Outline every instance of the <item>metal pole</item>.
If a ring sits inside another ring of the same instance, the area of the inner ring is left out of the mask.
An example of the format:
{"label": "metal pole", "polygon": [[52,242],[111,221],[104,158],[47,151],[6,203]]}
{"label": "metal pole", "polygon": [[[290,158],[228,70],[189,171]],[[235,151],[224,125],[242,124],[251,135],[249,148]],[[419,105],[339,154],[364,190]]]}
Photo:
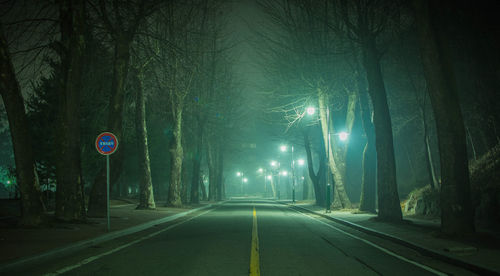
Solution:
{"label": "metal pole", "polygon": [[107,230],[109,233],[110,229],[110,208],[109,204],[110,184],[110,168],[109,155],[106,155],[107,171],[107,176],[106,193],[106,197],[107,197],[106,201],[107,211]]}
{"label": "metal pole", "polygon": [[330,125],[329,121],[330,121],[329,111],[329,107],[327,106],[327,136],[327,163],[326,174],[327,172],[326,179],[327,184],[326,191],[326,212],[330,212],[330,192],[331,194],[330,187],[330,161],[329,163],[330,155]]}
{"label": "metal pole", "polygon": [[292,202],[295,203],[295,181],[294,164],[294,149],[293,144],[291,148],[292,162]]}
{"label": "metal pole", "polygon": [[281,177],[280,164],[280,162],[278,162],[278,188],[277,186],[278,194],[278,200],[280,200],[280,190],[281,180],[280,182]]}

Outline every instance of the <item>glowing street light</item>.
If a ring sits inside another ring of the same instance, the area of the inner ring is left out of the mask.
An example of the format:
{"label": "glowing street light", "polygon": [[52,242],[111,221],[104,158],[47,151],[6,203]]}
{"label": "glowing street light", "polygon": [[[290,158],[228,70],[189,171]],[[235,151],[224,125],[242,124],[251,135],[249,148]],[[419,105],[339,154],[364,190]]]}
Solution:
{"label": "glowing street light", "polygon": [[261,168],[259,168],[258,171],[259,173],[263,173],[263,169]]}
{"label": "glowing street light", "polygon": [[281,171],[281,175],[286,176],[287,176],[288,172],[285,170],[283,171]]}
{"label": "glowing street light", "polygon": [[271,161],[270,165],[271,163],[271,166],[275,167],[277,164],[277,162],[275,161]]}
{"label": "glowing street light", "polygon": [[238,172],[236,173],[238,177],[243,175],[242,174],[241,172],[240,172]]}
{"label": "glowing street light", "polygon": [[349,133],[345,132],[340,132],[338,135],[340,140],[342,141],[346,141],[348,139]]}
{"label": "glowing street light", "polygon": [[304,159],[298,159],[298,164],[299,166],[303,166],[305,163]]}
{"label": "glowing street light", "polygon": [[247,178],[243,178],[243,182],[246,183],[248,182],[248,179]]}
{"label": "glowing street light", "polygon": [[308,107],[306,110],[306,111],[308,115],[312,115],[315,114],[315,108],[313,107]]}
{"label": "glowing street light", "polygon": [[272,179],[272,175],[267,175],[267,179],[270,180]]}
{"label": "glowing street light", "polygon": [[280,149],[282,152],[286,152],[287,150],[287,146],[286,145],[282,145],[281,144]]}

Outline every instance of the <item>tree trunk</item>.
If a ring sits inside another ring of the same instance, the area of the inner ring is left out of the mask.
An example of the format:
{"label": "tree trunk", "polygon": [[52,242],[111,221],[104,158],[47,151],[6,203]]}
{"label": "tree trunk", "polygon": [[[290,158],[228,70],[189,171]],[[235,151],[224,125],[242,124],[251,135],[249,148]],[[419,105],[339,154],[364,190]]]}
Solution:
{"label": "tree trunk", "polygon": [[430,185],[432,189],[434,189],[438,187],[438,182],[436,177],[435,172],[432,155],[427,128],[427,121],[425,111],[425,102],[424,105],[420,108],[421,110],[422,118],[423,138],[426,152],[425,157],[426,166],[428,173],[429,180],[428,180]]}
{"label": "tree trunk", "polygon": [[209,170],[209,175],[208,196],[208,200],[213,202],[216,198],[216,184],[217,180],[216,159],[216,154],[214,148],[214,146],[210,141],[207,145],[207,163]]}
{"label": "tree trunk", "polygon": [[43,213],[45,209],[41,197],[41,193],[34,161],[30,129],[25,110],[24,102],[19,84],[16,78],[14,68],[10,56],[6,39],[4,34],[3,27],[0,22],[0,91],[6,110],[12,140],[18,183],[19,188],[21,195],[21,225],[34,226],[41,224],[44,219]]}
{"label": "tree trunk", "polygon": [[323,161],[326,161],[320,156],[320,165],[317,174],[314,173],[314,169],[313,164],[311,146],[309,136],[306,129],[303,133],[305,149],[306,149],[307,160],[308,164],[309,176],[313,184],[314,191],[315,195],[316,205],[325,207],[325,198],[326,194],[325,193],[326,189],[325,185],[321,185],[320,181],[321,175],[325,175],[325,166]]}
{"label": "tree trunk", "polygon": [[182,165],[182,171],[181,184],[182,182],[181,191],[181,200],[183,203],[187,203],[188,201],[188,195],[189,181],[188,174],[189,176],[188,170],[189,170],[187,161],[185,158],[184,161]]}
{"label": "tree trunk", "polygon": [[373,106],[373,120],[375,131],[375,141],[377,156],[377,172],[378,218],[384,220],[398,221],[402,220],[402,215],[398,193],[396,174],[396,166],[395,162],[391,120],[387,100],[387,96],[380,66],[380,55],[377,51],[374,38],[369,38],[362,44],[363,58],[363,63],[367,76],[368,86],[368,90]]}
{"label": "tree trunk", "polygon": [[66,221],[81,220],[85,217],[84,198],[82,186],[83,185],[81,173],[80,123],[79,108],[80,91],[82,84],[82,79],[85,48],[84,28],[85,24],[85,1],[61,1],[60,6],[61,42],[63,49],[61,60],[62,65],[63,77],[60,88],[59,107],[59,133],[58,137],[59,149],[59,154],[56,168],[57,180],[56,203],[55,214],[57,219]]}
{"label": "tree trunk", "polygon": [[[111,96],[108,109],[107,130],[115,134],[115,135],[120,142],[123,137],[123,130],[122,126],[123,118],[124,89],[129,67],[131,37],[124,35],[118,35],[115,41],[114,49],[115,53],[113,67],[113,75],[111,87]],[[88,213],[89,216],[102,217],[106,215],[106,169],[103,161],[103,166],[97,174],[93,184],[89,200]],[[114,154],[110,156],[110,186],[112,187],[120,177],[122,171],[124,150],[124,143],[120,143],[120,148]]]}
{"label": "tree trunk", "polygon": [[375,195],[376,191],[376,153],[375,146],[374,127],[371,118],[371,114],[367,96],[363,80],[359,80],[359,99],[362,124],[367,140],[363,153],[362,170],[363,170],[361,192],[359,211],[363,211],[376,213]]}
{"label": "tree trunk", "polygon": [[453,76],[453,72],[448,55],[443,46],[442,35],[436,24],[439,24],[437,11],[441,10],[438,3],[431,1],[415,1],[413,3],[415,10],[421,55],[425,75],[429,88],[429,93],[436,120],[442,179],[441,188],[441,229],[444,233],[455,235],[468,234],[474,232],[474,219],[471,201],[465,130]]}
{"label": "tree trunk", "polygon": [[216,156],[217,156],[216,165],[217,171],[216,180],[217,178],[216,187],[216,200],[220,202],[223,198],[223,163],[224,159],[222,146],[219,140],[218,144],[218,148]]}
{"label": "tree trunk", "polygon": [[328,97],[325,92],[318,88],[318,98],[320,119],[325,147],[325,152],[328,152],[327,159],[329,171],[333,177],[332,182],[327,184],[333,183],[333,193],[334,195],[332,205],[333,208],[351,208],[351,203],[347,195],[345,188],[345,149],[340,149],[335,140],[332,136],[333,128],[331,113],[328,108]]}
{"label": "tree trunk", "polygon": [[139,203],[136,209],[155,209],[156,207],[154,197],[151,173],[149,152],[148,145],[148,139],[146,119],[146,102],[143,87],[143,77],[140,72],[134,72],[135,74],[138,87],[136,87],[136,128],[137,144],[139,151],[140,184],[139,185]]}
{"label": "tree trunk", "polygon": [[196,144],[194,148],[193,163],[192,167],[193,171],[191,187],[191,196],[190,194],[191,203],[198,204],[200,200],[199,193],[200,188],[201,168],[202,151],[203,141],[203,128],[198,119],[197,134],[194,138]]}
{"label": "tree trunk", "polygon": [[183,155],[182,138],[182,108],[178,106],[174,108],[174,122],[173,137],[171,143],[170,151],[171,157],[170,179],[167,202],[167,206],[179,207],[182,205],[181,196],[182,174]]}

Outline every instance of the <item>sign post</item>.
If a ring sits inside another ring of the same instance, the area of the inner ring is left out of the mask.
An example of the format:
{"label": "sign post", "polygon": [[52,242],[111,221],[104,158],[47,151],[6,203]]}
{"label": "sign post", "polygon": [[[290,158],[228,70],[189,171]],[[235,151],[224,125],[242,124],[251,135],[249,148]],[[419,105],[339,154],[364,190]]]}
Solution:
{"label": "sign post", "polygon": [[97,151],[101,154],[106,156],[106,200],[107,212],[106,210],[107,216],[107,231],[111,230],[110,229],[110,214],[109,205],[110,175],[110,168],[109,155],[113,154],[116,150],[118,146],[118,141],[115,135],[109,132],[102,132],[97,138],[95,143]]}

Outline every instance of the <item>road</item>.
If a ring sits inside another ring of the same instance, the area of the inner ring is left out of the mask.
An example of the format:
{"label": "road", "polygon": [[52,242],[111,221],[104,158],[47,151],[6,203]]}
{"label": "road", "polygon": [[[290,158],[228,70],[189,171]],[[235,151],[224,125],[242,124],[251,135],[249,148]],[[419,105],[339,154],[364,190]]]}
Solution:
{"label": "road", "polygon": [[212,209],[201,211],[183,219],[155,227],[146,231],[111,241],[97,247],[87,249],[74,255],[21,273],[27,275],[233,275],[284,275],[444,275],[429,267],[421,264],[413,252],[405,250],[388,250],[361,234],[318,216],[299,212],[288,206],[264,200],[240,200],[227,202]]}

